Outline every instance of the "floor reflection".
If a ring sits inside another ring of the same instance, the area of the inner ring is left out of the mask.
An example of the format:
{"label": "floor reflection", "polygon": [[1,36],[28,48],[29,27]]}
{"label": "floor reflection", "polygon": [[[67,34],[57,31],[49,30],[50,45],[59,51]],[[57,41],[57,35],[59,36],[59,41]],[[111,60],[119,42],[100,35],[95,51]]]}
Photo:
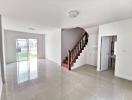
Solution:
{"label": "floor reflection", "polygon": [[32,80],[37,78],[38,76],[37,62],[37,60],[34,60],[30,61],[23,61],[17,62],[17,80],[18,84],[25,82],[29,80]]}
{"label": "floor reflection", "polygon": [[[25,61],[17,63],[8,64],[6,68],[7,68],[6,71],[7,83],[3,86],[2,99],[0,99],[1,100],[132,100],[132,82],[130,81],[114,77],[113,73],[111,70],[107,71],[99,72],[96,71],[96,67],[90,65],[86,65],[76,69],[69,71],[68,70],[64,68],[60,68],[60,66],[55,63],[52,62],[47,60],[39,60],[37,61]],[[23,84],[18,84],[18,83],[22,83]]]}

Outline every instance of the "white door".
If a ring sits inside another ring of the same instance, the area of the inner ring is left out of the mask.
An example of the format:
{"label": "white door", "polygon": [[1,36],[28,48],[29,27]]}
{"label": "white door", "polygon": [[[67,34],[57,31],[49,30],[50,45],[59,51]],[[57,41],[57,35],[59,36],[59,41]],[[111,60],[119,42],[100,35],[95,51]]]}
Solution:
{"label": "white door", "polygon": [[105,37],[107,36],[103,37],[102,36],[101,45],[101,70],[104,71],[102,70],[107,70],[108,68],[108,61],[110,49],[110,41],[109,37]]}

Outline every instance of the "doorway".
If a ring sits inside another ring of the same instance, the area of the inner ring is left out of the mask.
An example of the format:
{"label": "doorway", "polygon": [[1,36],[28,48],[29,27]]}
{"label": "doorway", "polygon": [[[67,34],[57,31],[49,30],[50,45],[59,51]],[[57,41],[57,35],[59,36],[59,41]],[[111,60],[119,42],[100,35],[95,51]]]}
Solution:
{"label": "doorway", "polygon": [[100,64],[101,68],[100,66],[101,70],[101,71],[108,70],[108,69],[115,70],[116,55],[116,50],[117,36],[102,36],[101,39],[101,54],[100,58],[101,56],[100,60],[101,59]]}
{"label": "doorway", "polygon": [[25,61],[30,60],[37,59],[37,39],[16,39],[16,61],[19,61],[17,62],[21,61]]}

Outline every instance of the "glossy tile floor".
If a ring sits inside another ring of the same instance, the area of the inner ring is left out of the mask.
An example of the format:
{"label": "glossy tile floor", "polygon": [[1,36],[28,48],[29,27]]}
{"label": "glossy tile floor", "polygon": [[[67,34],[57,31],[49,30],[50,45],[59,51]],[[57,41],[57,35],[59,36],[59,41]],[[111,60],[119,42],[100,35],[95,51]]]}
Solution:
{"label": "glossy tile floor", "polygon": [[132,100],[132,82],[114,77],[113,74],[112,70],[101,72],[97,72],[95,67],[88,65],[83,66],[79,68],[69,71],[67,69],[61,68],[56,64],[52,62],[45,60],[40,60],[36,61],[25,61],[17,63],[14,63],[7,65],[6,71],[7,75],[7,82],[3,89],[2,98],[2,100]]}

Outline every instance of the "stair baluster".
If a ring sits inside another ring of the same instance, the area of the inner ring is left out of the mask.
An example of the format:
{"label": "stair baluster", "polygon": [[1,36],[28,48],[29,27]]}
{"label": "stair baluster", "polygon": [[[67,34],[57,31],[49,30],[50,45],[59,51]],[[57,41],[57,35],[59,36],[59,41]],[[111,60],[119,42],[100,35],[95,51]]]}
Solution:
{"label": "stair baluster", "polygon": [[62,62],[67,64],[65,64],[68,69],[71,70],[71,68],[76,61],[76,60],[86,45],[87,45],[88,41],[88,37],[89,37],[87,33],[86,31],[77,43],[73,48],[73,49],[68,51],[68,57],[66,57],[66,59]]}

